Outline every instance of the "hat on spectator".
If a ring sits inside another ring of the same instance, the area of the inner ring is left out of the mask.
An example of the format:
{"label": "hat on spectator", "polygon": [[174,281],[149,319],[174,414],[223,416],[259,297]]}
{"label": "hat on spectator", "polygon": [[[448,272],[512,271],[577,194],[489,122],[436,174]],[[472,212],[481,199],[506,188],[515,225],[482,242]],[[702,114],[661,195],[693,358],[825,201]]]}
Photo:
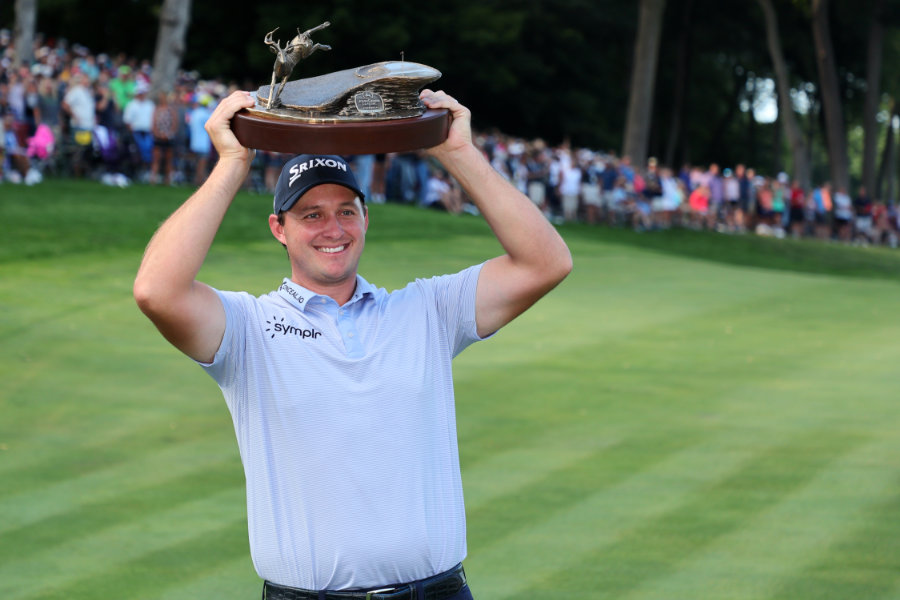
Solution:
{"label": "hat on spectator", "polygon": [[341,156],[331,155],[318,155],[304,154],[296,157],[287,162],[283,168],[276,185],[273,208],[275,215],[290,209],[302,195],[314,187],[322,184],[329,183],[341,185],[356,193],[360,200],[364,202],[365,198],[348,163]]}

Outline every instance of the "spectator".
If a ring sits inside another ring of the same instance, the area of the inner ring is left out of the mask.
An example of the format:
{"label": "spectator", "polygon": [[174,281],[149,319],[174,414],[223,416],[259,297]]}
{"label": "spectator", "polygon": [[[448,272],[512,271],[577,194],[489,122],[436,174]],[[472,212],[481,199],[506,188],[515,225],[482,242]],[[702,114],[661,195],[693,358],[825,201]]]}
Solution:
{"label": "spectator", "polygon": [[746,168],[746,179],[748,183],[748,194],[746,207],[743,208],[744,225],[746,229],[751,229],[755,226],[754,217],[756,213],[757,199],[758,188],[763,178],[757,176],[754,168]]}
{"label": "spectator", "polygon": [[375,157],[372,153],[353,156],[350,164],[361,190],[366,197],[371,197],[372,178],[374,169]]}
{"label": "spectator", "polygon": [[793,238],[798,239],[803,236],[805,224],[805,213],[806,195],[799,182],[795,179],[792,183],[789,194],[789,219],[791,234]]}
{"label": "spectator", "polygon": [[135,97],[127,106],[124,111],[123,120],[131,134],[138,151],[140,161],[145,169],[149,167],[152,160],[153,140],[152,126],[155,107],[153,101],[148,98],[149,86],[142,83],[135,88]]}
{"label": "spectator", "polygon": [[816,237],[820,239],[828,239],[830,234],[831,222],[832,201],[831,194],[831,186],[828,181],[820,187],[814,190],[813,195],[815,206],[815,225]]}
{"label": "spectator", "polygon": [[653,226],[657,225],[663,211],[662,186],[658,165],[658,160],[654,157],[649,157],[646,170],[643,176],[644,187],[642,192],[645,200],[650,209],[651,218],[651,222]]}
{"label": "spectator", "polygon": [[460,191],[455,187],[446,173],[440,168],[432,168],[427,184],[427,190],[422,205],[428,208],[440,209],[453,214],[460,214],[463,208]]}
{"label": "spectator", "polygon": [[60,115],[62,110],[59,95],[59,88],[56,79],[49,77],[42,77],[38,84],[38,98],[35,115],[38,123],[43,124],[49,127],[55,138],[59,139],[61,132],[61,128]]}
{"label": "spectator", "polygon": [[[208,160],[211,150],[211,142],[208,134],[205,129],[205,124],[211,114],[209,106],[212,98],[206,93],[194,95],[191,111],[187,113],[186,118],[189,135],[189,148],[192,159],[194,176],[193,183],[198,186],[206,179],[208,168]],[[277,169],[280,174],[281,165]],[[271,188],[274,190],[274,180]]]}
{"label": "spectator", "polygon": [[576,221],[578,217],[580,198],[581,185],[583,176],[582,170],[576,163],[569,150],[561,152],[560,159],[560,175],[559,190],[561,201],[564,220],[570,222]]}
{"label": "spectator", "polygon": [[618,161],[614,155],[609,157],[605,164],[601,177],[603,208],[607,222],[613,223],[615,215],[614,207],[615,203],[614,192],[616,188],[616,184],[620,176]]}
{"label": "spectator", "polygon": [[676,177],[671,169],[667,168],[660,169],[660,182],[662,191],[661,202],[661,209],[659,215],[659,225],[664,228],[668,228],[672,226],[674,216],[677,214],[684,199],[683,183]]}
{"label": "spectator", "polygon": [[278,177],[285,163],[290,159],[292,155],[266,151],[257,151],[256,160],[262,165],[263,173],[263,183],[264,187],[267,192],[273,193],[277,184]]}
{"label": "spectator", "polygon": [[710,228],[714,228],[718,220],[722,216],[724,197],[724,187],[718,163],[711,163],[706,174],[706,183],[709,189],[709,199],[708,224]]}
{"label": "spectator", "polygon": [[26,79],[25,88],[25,117],[24,122],[25,130],[28,136],[34,135],[39,121],[39,96],[37,83],[34,77],[29,74]]}
{"label": "spectator", "polygon": [[726,168],[723,172],[723,178],[722,182],[723,190],[724,209],[726,230],[730,232],[734,232],[738,230],[738,217],[740,197],[740,183],[731,168]]}
{"label": "spectator", "polygon": [[[25,95],[25,81],[23,80],[22,73],[11,69],[8,73],[8,84],[6,102],[9,108],[12,112],[14,122],[19,123],[24,122],[26,118],[25,111],[26,106]],[[27,69],[25,69],[23,74],[28,75]]]}
{"label": "spectator", "polygon": [[527,194],[529,198],[544,214],[548,213],[546,197],[546,193],[549,182],[549,168],[546,156],[541,149],[535,148],[530,154],[526,163],[527,173]]}
{"label": "spectator", "polygon": [[152,123],[153,144],[150,177],[151,183],[158,183],[160,179],[159,174],[161,161],[164,181],[167,185],[171,184],[174,170],[174,146],[179,124],[178,113],[171,101],[171,94],[167,92],[160,92],[157,96],[157,103],[153,112]]}
{"label": "spectator", "polygon": [[95,107],[97,123],[107,129],[112,134],[118,131],[121,121],[120,112],[115,106],[109,86],[109,75],[103,70],[94,83],[93,87],[95,102]]}
{"label": "spectator", "polygon": [[708,216],[710,205],[710,192],[707,183],[700,183],[691,193],[688,200],[689,206],[691,213],[691,224],[694,229],[700,229],[705,227],[708,222]]}
{"label": "spectator", "polygon": [[136,94],[136,82],[131,68],[127,65],[123,65],[118,68],[116,77],[109,82],[109,87],[116,105],[120,111],[124,111]]}
{"label": "spectator", "polygon": [[887,245],[892,248],[897,248],[897,237],[891,225],[889,207],[882,202],[875,202],[872,207],[872,238],[874,243]]}
{"label": "spectator", "polygon": [[4,159],[3,170],[6,180],[15,183],[37,183],[27,179],[31,170],[30,163],[25,146],[17,133],[15,125],[15,115],[11,112],[7,112],[3,117],[2,137],[3,141]]}
{"label": "spectator", "polygon": [[773,210],[773,196],[772,181],[768,178],[764,178],[757,190],[757,203],[756,207],[757,211],[758,221],[756,230],[759,232],[763,230],[770,230],[772,226],[774,213]]}
{"label": "spectator", "polygon": [[62,108],[69,117],[69,131],[75,146],[72,165],[75,176],[80,177],[87,167],[93,140],[93,129],[96,123],[94,97],[88,86],[88,79],[84,74],[76,73],[72,76],[69,88],[63,99]]}
{"label": "spectator", "polygon": [[776,230],[776,235],[780,237],[784,234],[783,221],[786,208],[784,182],[781,177],[774,179],[772,186],[772,202],[771,206],[772,220],[771,226]]}
{"label": "spectator", "polygon": [[735,221],[735,225],[738,231],[742,232],[746,230],[747,226],[746,220],[750,212],[750,206],[752,190],[753,186],[752,181],[752,174],[748,172],[744,164],[739,163],[735,167],[735,175],[738,185],[738,204],[734,215]]}
{"label": "spectator", "polygon": [[834,212],[835,234],[838,240],[848,243],[851,239],[853,218],[854,216],[851,198],[844,187],[840,187],[834,196]]}
{"label": "spectator", "polygon": [[372,175],[372,188],[371,186],[372,197],[371,202],[377,204],[386,202],[386,194],[385,183],[388,166],[387,163],[387,154],[375,154]]}
{"label": "spectator", "polygon": [[42,123],[37,126],[34,136],[27,140],[28,145],[26,152],[29,159],[35,159],[35,162],[39,163],[49,160],[55,149],[55,137],[51,129],[46,125]]}
{"label": "spectator", "polygon": [[528,178],[528,172],[525,157],[520,150],[520,144],[516,143],[510,146],[517,153],[510,153],[508,162],[511,175],[512,181],[517,190],[527,196]]}
{"label": "spectator", "polygon": [[562,222],[561,210],[561,200],[559,190],[561,182],[562,164],[559,157],[556,152],[550,152],[548,160],[548,184],[546,188],[546,203],[547,209],[544,215],[556,222]]}
{"label": "spectator", "polygon": [[602,208],[602,192],[601,187],[602,173],[604,169],[599,156],[592,156],[586,162],[583,168],[584,175],[582,180],[581,193],[585,211],[585,217],[588,224],[596,224],[600,218],[600,212]]}
{"label": "spectator", "polygon": [[858,189],[857,195],[853,202],[855,214],[855,224],[854,222],[855,237],[859,237],[861,241],[865,241],[869,243],[874,243],[872,232],[873,223],[872,214],[872,202],[864,185]]}

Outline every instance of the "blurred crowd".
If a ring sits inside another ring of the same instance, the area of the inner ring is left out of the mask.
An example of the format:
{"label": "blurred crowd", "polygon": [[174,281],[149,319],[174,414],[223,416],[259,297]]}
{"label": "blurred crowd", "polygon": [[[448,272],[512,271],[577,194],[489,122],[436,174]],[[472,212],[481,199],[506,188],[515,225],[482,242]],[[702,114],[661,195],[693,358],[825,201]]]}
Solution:
{"label": "blurred crowd", "polygon": [[45,41],[38,35],[32,64],[16,66],[9,32],[3,29],[0,33],[0,112],[2,116],[2,181],[31,185],[40,182],[44,176],[73,177],[91,177],[111,184],[123,186],[135,181],[172,184],[188,181],[200,182],[205,177],[211,156],[210,141],[203,127],[216,101],[229,92],[228,86],[218,81],[201,80],[196,73],[181,73],[173,91],[151,94],[151,62],[121,55],[95,54],[79,44],[70,45],[64,40]]}
{"label": "blurred crowd", "polygon": [[[16,68],[10,31],[0,29],[0,91],[1,183],[37,185],[46,177],[85,177],[124,187],[132,183],[200,185],[217,157],[203,126],[219,100],[239,86],[201,77],[195,72],[180,72],[173,92],[151,93],[151,62],[123,55],[95,54],[86,47],[61,40],[36,39],[33,62]],[[898,245],[898,215],[895,207],[873,199],[860,187],[852,198],[846,189],[832,189],[828,182],[806,190],[782,173],[770,178],[740,164],[730,167],[685,165],[677,170],[651,159],[641,166],[612,153],[517,138],[494,132],[476,133],[475,141],[488,160],[554,222],[604,223],[647,231],[677,227],[777,236],[812,237],[864,244]],[[424,152],[349,157],[368,201],[375,203],[390,201],[413,204],[454,213],[476,212],[453,180]],[[259,151],[246,186],[257,193],[272,192],[287,155]]]}
{"label": "blurred crowd", "polygon": [[884,245],[896,248],[900,239],[900,225],[896,206],[871,197],[861,185],[852,197],[847,189],[833,187],[828,181],[807,189],[783,172],[773,176],[763,175],[742,164],[724,168],[715,163],[704,166],[683,165],[678,169],[659,164],[652,156],[644,165],[633,165],[628,158],[584,148],[572,149],[567,143],[550,149],[539,140],[531,142],[497,134],[481,136],[480,145],[494,166],[510,180],[553,220],[560,222],[606,223],[646,231],[680,227],[738,234],[750,232],[773,237],[814,238],[866,245]]}

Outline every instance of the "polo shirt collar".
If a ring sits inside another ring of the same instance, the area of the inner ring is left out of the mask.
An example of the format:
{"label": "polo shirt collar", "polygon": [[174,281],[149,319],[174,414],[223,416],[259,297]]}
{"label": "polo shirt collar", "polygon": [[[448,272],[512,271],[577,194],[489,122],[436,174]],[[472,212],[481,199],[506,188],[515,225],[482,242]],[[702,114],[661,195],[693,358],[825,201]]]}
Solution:
{"label": "polo shirt collar", "polygon": [[[315,293],[285,277],[277,292],[278,294],[289,303],[300,310],[305,312],[308,303],[315,298],[325,298],[326,296]],[[368,296],[374,298],[376,288],[361,276],[357,275],[356,287],[353,295],[347,304],[349,305],[359,301]]]}

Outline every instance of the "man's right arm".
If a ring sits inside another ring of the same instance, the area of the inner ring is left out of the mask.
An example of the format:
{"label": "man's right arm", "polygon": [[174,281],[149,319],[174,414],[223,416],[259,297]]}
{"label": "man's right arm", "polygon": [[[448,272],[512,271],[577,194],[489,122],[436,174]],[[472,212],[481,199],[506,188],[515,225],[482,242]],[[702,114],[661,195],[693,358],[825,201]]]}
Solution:
{"label": "man's right arm", "polygon": [[219,160],[205,183],[178,209],[159,228],[147,247],[134,284],[134,296],[139,307],[151,320],[170,343],[189,356],[201,362],[212,362],[225,330],[225,311],[215,291],[195,280],[227,210],[249,171],[254,152],[240,145],[230,128],[230,119],[238,110],[252,106],[254,102],[246,92],[235,92],[221,102],[205,125],[219,155]]}

